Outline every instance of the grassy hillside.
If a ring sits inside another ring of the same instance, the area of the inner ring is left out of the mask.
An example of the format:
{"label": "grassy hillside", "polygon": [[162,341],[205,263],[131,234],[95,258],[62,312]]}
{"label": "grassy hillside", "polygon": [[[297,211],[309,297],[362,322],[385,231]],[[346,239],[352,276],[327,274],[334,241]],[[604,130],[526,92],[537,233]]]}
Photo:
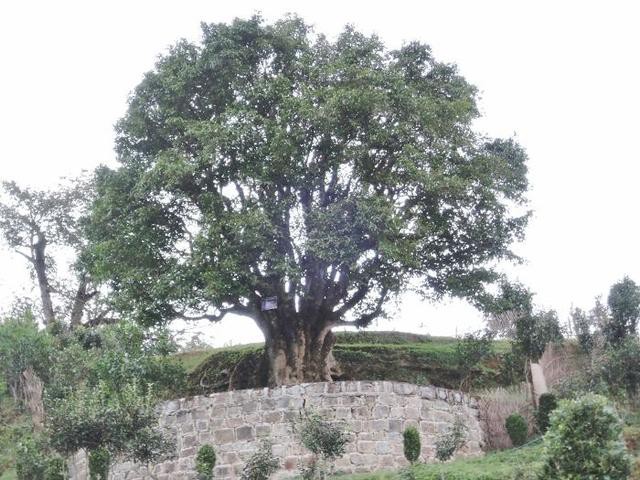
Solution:
{"label": "grassy hillside", "polygon": [[441,464],[419,464],[411,468],[411,476],[389,471],[366,474],[353,475],[338,477],[342,480],[393,480],[407,478],[415,480],[534,480],[538,480],[536,474],[541,467],[542,446],[540,441],[536,441],[524,447],[497,452],[489,453],[482,457],[456,460],[452,462]]}
{"label": "grassy hillside", "polygon": [[[335,380],[393,380],[424,384],[432,384],[449,388],[458,388],[464,372],[460,372],[455,359],[456,339],[448,337],[436,337],[394,332],[339,332],[334,354],[342,371]],[[201,394],[230,389],[261,387],[266,385],[266,376],[262,358],[263,345],[256,344],[207,351],[186,353],[178,356],[189,372],[187,394]],[[501,374],[501,355],[510,349],[508,342],[498,340],[495,344],[496,355],[474,372],[474,383],[485,388],[504,383]]]}

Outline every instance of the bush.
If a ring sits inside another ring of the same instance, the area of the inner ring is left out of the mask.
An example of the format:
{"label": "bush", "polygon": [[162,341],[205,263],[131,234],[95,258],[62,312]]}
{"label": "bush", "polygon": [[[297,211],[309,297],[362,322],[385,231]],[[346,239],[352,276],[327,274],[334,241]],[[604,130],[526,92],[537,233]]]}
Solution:
{"label": "bush", "polygon": [[23,437],[18,446],[16,454],[16,478],[19,480],[63,480],[65,477],[65,472],[66,468],[64,459],[50,449],[44,438],[27,435]]}
{"label": "bush", "polygon": [[617,348],[608,350],[603,361],[603,366],[602,370],[605,381],[613,394],[619,394],[624,392],[633,398],[640,390],[640,341],[634,337],[630,337],[623,341]]}
{"label": "bush", "polygon": [[561,401],[559,407],[552,413],[549,428],[544,438],[545,459],[544,478],[551,478],[559,480],[594,480],[598,479],[621,480],[627,479],[630,473],[630,460],[626,452],[622,436],[622,423],[604,396],[588,394],[579,400]]}
{"label": "bush", "polygon": [[419,458],[421,450],[421,442],[419,433],[415,427],[409,427],[404,430],[403,434],[403,438],[404,454],[406,459],[411,463],[415,463]]}
{"label": "bush", "polygon": [[557,406],[557,400],[554,394],[550,393],[545,393],[540,396],[538,403],[538,408],[536,412],[536,421],[539,431],[544,434],[547,430],[549,425],[549,418],[551,413]]}
{"label": "bush", "polygon": [[26,389],[24,371],[31,369],[43,381],[48,380],[51,361],[53,353],[51,337],[44,331],[39,330],[36,320],[30,312],[25,312],[23,316],[0,321],[0,375],[6,383],[16,403],[23,405],[26,398]]}
{"label": "bush", "polygon": [[206,444],[199,448],[196,457],[196,471],[198,475],[198,480],[209,480],[213,478],[213,472],[216,461],[216,456],[215,451],[212,445]]}
{"label": "bush", "polygon": [[270,476],[278,470],[279,463],[278,459],[273,456],[272,449],[272,445],[270,441],[264,440],[259,448],[249,459],[247,463],[244,467],[241,476],[240,476],[242,480],[266,480],[270,478]]}
{"label": "bush", "polygon": [[506,418],[505,427],[513,445],[514,446],[518,446],[522,445],[526,442],[528,434],[528,426],[526,421],[522,415],[518,414],[513,414]]}
{"label": "bush", "polygon": [[466,441],[467,428],[460,416],[456,416],[453,426],[449,430],[448,432],[442,435],[437,439],[435,444],[436,448],[436,458],[441,461],[444,462],[450,459],[457,450],[465,445]]}
{"label": "bush", "polygon": [[90,480],[107,480],[111,461],[111,456],[107,449],[99,448],[90,452],[88,457],[89,471],[89,476]]}
{"label": "bush", "polygon": [[349,440],[345,432],[338,426],[330,423],[322,419],[321,415],[314,413],[308,413],[302,420],[299,429],[302,442],[305,447],[314,454],[314,457],[309,465],[301,469],[302,476],[306,479],[313,478],[325,478],[328,469],[326,464],[342,456],[346,450],[346,445]]}
{"label": "bush", "polygon": [[486,434],[487,445],[490,450],[495,450],[509,448],[512,444],[506,429],[505,425],[507,417],[515,412],[521,414],[527,421],[527,425],[535,425],[535,413],[532,407],[531,389],[527,384],[523,383],[506,389],[501,387],[485,391],[480,393],[479,404],[479,409],[480,415]]}

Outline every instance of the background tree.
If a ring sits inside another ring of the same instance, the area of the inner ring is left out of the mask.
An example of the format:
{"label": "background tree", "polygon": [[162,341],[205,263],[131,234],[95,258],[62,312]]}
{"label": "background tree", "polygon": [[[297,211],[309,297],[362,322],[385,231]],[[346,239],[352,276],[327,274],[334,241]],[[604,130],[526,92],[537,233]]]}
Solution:
{"label": "background tree", "polygon": [[623,277],[625,278],[611,287],[607,301],[610,312],[610,318],[603,326],[603,332],[606,340],[610,345],[615,346],[622,344],[628,336],[635,336],[637,331],[638,318],[640,317],[640,287],[632,280],[628,277]]}
{"label": "background tree", "polygon": [[[270,25],[255,17],[226,24],[203,24],[202,44],[179,41],[145,76],[130,98],[128,111],[117,127],[118,169],[101,168],[97,172],[97,194],[88,231],[92,245],[85,258],[93,277],[111,284],[118,307],[149,325],[179,317],[218,320],[230,312],[252,317],[265,336],[271,384],[331,379],[332,327],[345,325],[363,327],[384,314],[386,302],[413,282],[424,297],[437,298],[449,294],[478,299],[486,284],[497,279],[492,267],[499,259],[514,259],[509,244],[521,237],[529,215],[512,207],[522,205],[527,187],[525,153],[514,141],[484,138],[471,128],[478,113],[475,88],[457,73],[455,66],[436,62],[427,46],[413,42],[389,52],[376,36],[367,37],[348,26],[334,42],[315,34],[299,18],[288,18]],[[277,297],[276,309],[265,310],[260,307],[269,297]]]}
{"label": "background tree", "polygon": [[[80,268],[72,262],[70,274],[60,276],[57,268],[65,256],[75,258],[85,242],[80,225],[80,218],[85,214],[92,191],[92,185],[84,179],[75,179],[67,184],[62,184],[51,190],[38,190],[18,186],[15,182],[3,182],[1,187],[0,208],[0,232],[9,247],[28,261],[39,292],[43,323],[47,326],[57,320],[67,319],[73,327],[80,325],[91,300],[96,300],[99,292],[93,285],[86,271]],[[101,306],[93,305],[91,318],[94,322],[102,319],[106,312]],[[51,253],[51,248],[57,249],[59,261]],[[75,283],[75,288],[68,288],[69,283]],[[70,281],[69,276],[76,277],[76,282]]]}

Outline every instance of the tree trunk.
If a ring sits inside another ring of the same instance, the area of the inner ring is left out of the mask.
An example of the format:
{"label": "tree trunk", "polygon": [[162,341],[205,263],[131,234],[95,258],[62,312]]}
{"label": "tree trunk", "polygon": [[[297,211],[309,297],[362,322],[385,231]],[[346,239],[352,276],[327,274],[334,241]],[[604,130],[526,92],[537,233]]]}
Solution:
{"label": "tree trunk", "polygon": [[86,275],[82,273],[79,283],[74,299],[70,319],[70,325],[72,329],[80,326],[86,303],[92,296],[87,294],[87,286],[88,284]]}
{"label": "tree trunk", "polygon": [[332,354],[332,349],[335,342],[335,336],[328,326],[314,329],[304,325],[291,329],[283,328],[270,332],[266,339],[266,353],[269,370],[268,383],[270,387],[308,382],[317,382],[332,381],[332,374],[337,374],[337,366]]}
{"label": "tree trunk", "polygon": [[45,254],[46,244],[46,239],[43,234],[38,234],[38,242],[33,245],[33,262],[38,282],[41,298],[45,325],[52,324],[55,320],[55,315],[51,295],[51,291],[46,272],[46,258]]}

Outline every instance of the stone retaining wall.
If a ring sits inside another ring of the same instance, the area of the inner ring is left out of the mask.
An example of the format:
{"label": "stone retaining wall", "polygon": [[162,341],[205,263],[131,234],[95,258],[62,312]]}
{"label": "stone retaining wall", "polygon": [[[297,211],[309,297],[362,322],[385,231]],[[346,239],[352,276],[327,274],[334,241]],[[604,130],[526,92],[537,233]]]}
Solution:
{"label": "stone retaining wall", "polygon": [[[457,455],[481,455],[482,437],[476,400],[458,392],[440,388],[385,381],[353,381],[345,382],[304,384],[273,389],[241,390],[169,401],[161,405],[160,424],[176,439],[177,457],[147,468],[127,462],[114,465],[110,476],[111,480],[171,479],[180,480],[195,479],[195,457],[199,446],[208,443],[213,444],[217,454],[217,463],[214,474],[217,479],[237,478],[245,462],[258,446],[261,438],[270,438],[273,443],[273,454],[280,459],[281,469],[277,477],[296,475],[299,463],[309,459],[292,426],[303,410],[319,412],[324,418],[343,423],[351,438],[346,454],[336,462],[337,470],[351,473],[396,468],[407,465],[403,455],[402,432],[409,425],[416,426],[421,434],[423,461],[433,461],[437,435],[450,427],[456,415],[460,415],[468,427],[468,443]],[[70,480],[83,480],[87,479],[86,456],[79,452],[70,463]]]}

